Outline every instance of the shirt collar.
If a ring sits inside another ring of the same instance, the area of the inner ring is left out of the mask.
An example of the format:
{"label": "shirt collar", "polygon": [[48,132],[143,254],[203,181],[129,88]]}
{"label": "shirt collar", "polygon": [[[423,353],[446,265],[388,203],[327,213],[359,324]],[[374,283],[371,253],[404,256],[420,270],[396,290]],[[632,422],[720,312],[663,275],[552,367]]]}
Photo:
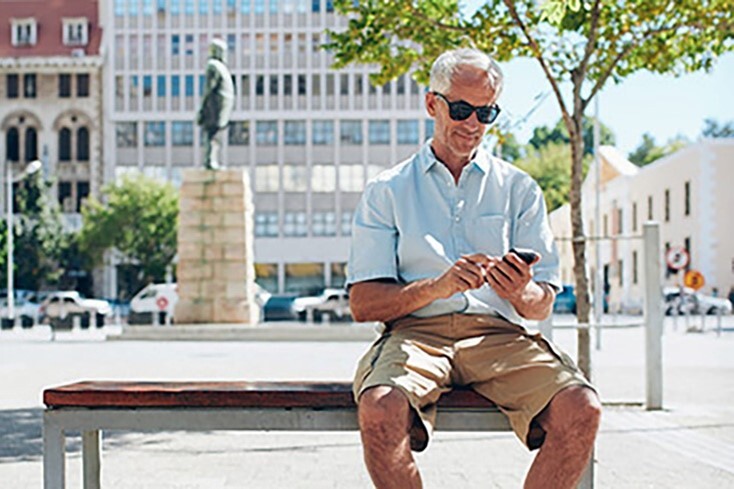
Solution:
{"label": "shirt collar", "polygon": [[[431,147],[432,139],[431,137],[424,145],[420,152],[420,160],[422,169],[424,173],[428,172],[436,163],[440,163],[436,157]],[[470,161],[470,165],[472,165],[485,174],[490,172],[491,156],[481,145],[475,153],[474,158]]]}

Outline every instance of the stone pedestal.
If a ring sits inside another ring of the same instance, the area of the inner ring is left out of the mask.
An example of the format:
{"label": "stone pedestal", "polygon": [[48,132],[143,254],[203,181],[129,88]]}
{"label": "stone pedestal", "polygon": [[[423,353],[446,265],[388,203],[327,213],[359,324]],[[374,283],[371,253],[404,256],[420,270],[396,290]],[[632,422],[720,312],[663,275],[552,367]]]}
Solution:
{"label": "stone pedestal", "polygon": [[254,295],[253,218],[253,207],[247,171],[232,169],[215,171],[203,169],[188,169],[183,171],[183,181],[180,192],[177,280],[179,297],[174,314],[176,324],[225,323],[256,324],[259,314]]}

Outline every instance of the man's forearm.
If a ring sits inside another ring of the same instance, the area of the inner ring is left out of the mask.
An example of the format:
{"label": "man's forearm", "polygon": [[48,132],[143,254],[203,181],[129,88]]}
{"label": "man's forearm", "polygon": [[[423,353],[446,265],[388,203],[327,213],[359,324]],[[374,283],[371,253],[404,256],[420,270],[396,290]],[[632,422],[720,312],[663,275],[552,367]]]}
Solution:
{"label": "man's forearm", "polygon": [[536,320],[542,320],[548,317],[552,311],[552,306],[555,298],[555,294],[552,287],[548,284],[544,282],[535,282],[531,280],[524,290],[521,296],[514,300],[509,300],[519,315],[527,319]]}
{"label": "man's forearm", "polygon": [[350,306],[352,314],[355,320],[360,322],[371,321],[387,322],[407,315],[429,304],[438,298],[434,285],[435,279],[422,279],[406,285],[395,283],[376,281],[361,282],[353,285],[350,290]]}

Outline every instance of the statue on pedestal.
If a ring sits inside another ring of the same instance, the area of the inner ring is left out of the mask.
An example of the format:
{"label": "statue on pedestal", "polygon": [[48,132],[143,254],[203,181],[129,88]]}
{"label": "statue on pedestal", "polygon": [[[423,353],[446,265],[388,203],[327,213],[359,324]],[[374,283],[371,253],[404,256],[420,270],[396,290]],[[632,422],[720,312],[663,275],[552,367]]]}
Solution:
{"label": "statue on pedestal", "polygon": [[204,92],[200,108],[197,115],[197,124],[203,128],[205,139],[205,168],[215,170],[220,168],[219,155],[221,144],[220,138],[223,131],[228,126],[234,102],[234,86],[231,75],[226,63],[227,46],[225,42],[220,39],[213,39],[209,46],[209,56],[207,64]]}

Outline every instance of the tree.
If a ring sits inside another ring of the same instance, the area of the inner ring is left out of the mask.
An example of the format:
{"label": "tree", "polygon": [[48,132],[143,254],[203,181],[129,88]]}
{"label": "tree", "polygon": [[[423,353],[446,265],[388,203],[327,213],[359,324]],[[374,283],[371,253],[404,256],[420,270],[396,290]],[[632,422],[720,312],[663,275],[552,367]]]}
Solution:
{"label": "tree", "polygon": [[140,174],[134,176],[125,176],[118,183],[109,185],[103,188],[102,192],[106,199],[104,204],[93,198],[89,199],[83,210],[83,225],[79,238],[79,248],[95,264],[100,264],[106,251],[114,249],[122,256],[123,265],[135,265],[139,269],[137,276],[140,284],[164,280],[166,268],[171,263],[176,253],[178,210],[178,197],[176,189],[168,183],[163,183]]}
{"label": "tree", "polygon": [[[569,143],[570,139],[569,134],[562,119],[561,118],[551,130],[546,126],[539,126],[533,129],[533,136],[529,139],[529,144],[538,150],[549,143]],[[594,118],[584,117],[582,127],[584,147],[584,155],[593,155]],[[599,123],[600,139],[600,145],[613,145],[617,142],[612,130],[601,122]]]}
{"label": "tree", "polygon": [[[734,48],[730,0],[694,0],[649,2],[636,0],[609,1],[549,0],[542,2],[531,0],[489,0],[471,16],[462,14],[457,0],[415,0],[399,2],[336,0],[338,10],[350,17],[345,30],[330,33],[332,40],[326,47],[335,53],[336,68],[354,62],[377,65],[381,70],[372,77],[377,85],[417,67],[416,78],[423,83],[427,82],[430,65],[437,56],[447,49],[470,45],[492,54],[501,62],[523,56],[537,60],[557,102],[571,147],[571,188],[570,199],[577,300],[577,316],[580,323],[588,323],[590,308],[581,198],[583,142],[583,116],[593,98],[609,80],[618,82],[634,72],[647,70],[658,73],[679,73],[711,68],[717,56]],[[589,333],[587,329],[579,329],[579,365],[588,376],[590,372]],[[570,92],[564,92],[564,83],[570,83]]]}
{"label": "tree", "polygon": [[704,121],[704,128],[702,131],[702,136],[710,138],[730,138],[734,137],[734,121],[729,121],[720,125],[715,119],[709,118]]}
{"label": "tree", "polygon": [[[530,174],[538,183],[543,190],[547,207],[550,212],[568,202],[571,178],[571,170],[568,164],[571,153],[570,145],[566,143],[554,143],[546,144],[537,150],[529,151],[529,155],[516,161],[515,165]],[[587,169],[592,158],[589,156],[584,159],[584,174]]]}
{"label": "tree", "polygon": [[658,159],[681,149],[688,143],[684,137],[679,136],[670,140],[664,146],[657,146],[653,136],[648,133],[642,135],[642,140],[638,147],[628,155],[628,159],[633,163],[641,167],[651,163]]}
{"label": "tree", "polygon": [[[27,177],[18,184],[15,193],[13,229],[14,245],[13,261],[14,267],[14,287],[20,289],[37,290],[45,286],[56,284],[65,270],[60,266],[59,259],[69,239],[68,234],[64,231],[58,206],[50,198],[51,183],[43,179],[42,173],[38,172]],[[3,220],[0,230],[2,236],[0,274],[3,285],[7,279],[7,222]]]}

